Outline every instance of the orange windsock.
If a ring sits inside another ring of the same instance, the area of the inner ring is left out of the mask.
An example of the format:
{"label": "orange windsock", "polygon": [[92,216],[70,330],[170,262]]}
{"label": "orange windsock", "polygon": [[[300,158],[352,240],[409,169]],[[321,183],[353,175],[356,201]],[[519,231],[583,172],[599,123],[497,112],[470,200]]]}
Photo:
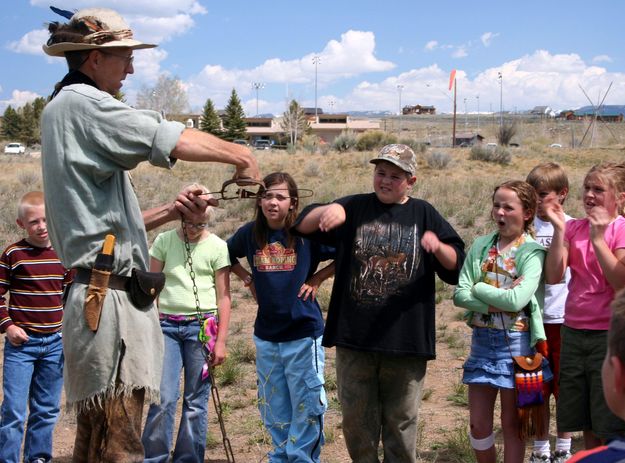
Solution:
{"label": "orange windsock", "polygon": [[450,74],[449,85],[449,89],[451,92],[456,75],[456,71],[457,70],[453,69]]}

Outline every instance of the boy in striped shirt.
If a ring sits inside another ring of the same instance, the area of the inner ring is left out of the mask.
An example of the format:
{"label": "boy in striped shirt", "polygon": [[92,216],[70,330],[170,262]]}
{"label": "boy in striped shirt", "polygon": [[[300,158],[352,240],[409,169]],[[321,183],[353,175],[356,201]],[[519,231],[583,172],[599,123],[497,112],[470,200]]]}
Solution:
{"label": "boy in striped shirt", "polygon": [[[63,311],[63,290],[70,277],[52,248],[47,233],[43,192],[33,191],[24,195],[19,202],[16,223],[27,233],[25,238],[7,247],[0,259],[0,332],[5,333],[3,376],[3,401],[0,413],[0,461],[8,463],[18,463],[26,418],[27,406],[29,410],[23,462],[48,463],[52,458],[52,434],[60,410],[59,405],[63,381],[63,356],[61,334]],[[11,296],[7,304],[7,292]]]}

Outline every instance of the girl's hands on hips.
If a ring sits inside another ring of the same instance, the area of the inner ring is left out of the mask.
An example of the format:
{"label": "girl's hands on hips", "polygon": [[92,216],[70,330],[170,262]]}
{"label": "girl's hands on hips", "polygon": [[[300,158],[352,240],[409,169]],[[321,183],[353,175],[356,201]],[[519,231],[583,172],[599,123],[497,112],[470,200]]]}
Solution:
{"label": "girl's hands on hips", "polygon": [[310,295],[312,301],[314,301],[319,287],[322,282],[323,281],[314,274],[309,280],[302,285],[298,294],[298,298],[302,298],[305,302],[307,300]]}

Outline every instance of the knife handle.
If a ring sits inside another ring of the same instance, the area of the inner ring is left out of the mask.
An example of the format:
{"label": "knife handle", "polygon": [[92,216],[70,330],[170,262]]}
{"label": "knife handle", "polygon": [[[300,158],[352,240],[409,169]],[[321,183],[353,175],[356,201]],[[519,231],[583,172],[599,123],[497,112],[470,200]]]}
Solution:
{"label": "knife handle", "polygon": [[102,250],[102,254],[108,255],[112,255],[113,253],[115,241],[115,236],[110,234],[106,234]]}

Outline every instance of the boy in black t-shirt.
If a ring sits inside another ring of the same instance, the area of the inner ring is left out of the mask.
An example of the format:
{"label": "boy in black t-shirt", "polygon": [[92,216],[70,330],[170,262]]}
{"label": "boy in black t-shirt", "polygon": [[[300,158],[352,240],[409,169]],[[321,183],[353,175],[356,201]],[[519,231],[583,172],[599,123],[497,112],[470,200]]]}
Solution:
{"label": "boy in black t-shirt", "polygon": [[375,166],[373,179],[374,193],[347,196],[327,205],[311,205],[302,212],[295,226],[296,232],[337,248],[336,273],[323,339],[324,347],[337,346],[336,368],[339,397],[343,412],[343,428],[347,447],[352,461],[360,463],[376,463],[380,434],[384,449],[384,461],[416,462],[417,416],[427,361],[435,358],[435,273],[446,283],[455,284],[464,259],[464,243],[453,229],[428,202],[407,196],[416,181],[416,155],[407,145],[393,144],[384,147],[372,162]]}

